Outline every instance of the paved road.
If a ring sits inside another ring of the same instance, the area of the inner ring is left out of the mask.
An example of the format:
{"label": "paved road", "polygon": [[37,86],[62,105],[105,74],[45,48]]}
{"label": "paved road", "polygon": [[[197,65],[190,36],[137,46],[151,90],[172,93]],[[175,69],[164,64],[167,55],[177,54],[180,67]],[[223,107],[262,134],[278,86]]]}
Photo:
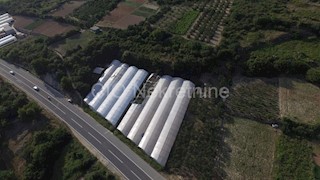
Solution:
{"label": "paved road", "polygon": [[[27,71],[1,60],[0,61],[0,75],[8,80],[26,93],[32,98],[41,104],[43,108],[49,110],[65,123],[91,145],[109,162],[127,179],[138,179],[143,180],[152,179],[157,180],[164,179],[160,174],[138,156],[130,149],[111,133],[78,107],[68,102],[64,97],[64,96],[54,89],[47,85]],[[34,85],[38,86],[40,90],[38,92],[33,89]],[[9,70],[15,71],[15,75],[10,75]],[[46,97],[51,96],[51,101]]]}

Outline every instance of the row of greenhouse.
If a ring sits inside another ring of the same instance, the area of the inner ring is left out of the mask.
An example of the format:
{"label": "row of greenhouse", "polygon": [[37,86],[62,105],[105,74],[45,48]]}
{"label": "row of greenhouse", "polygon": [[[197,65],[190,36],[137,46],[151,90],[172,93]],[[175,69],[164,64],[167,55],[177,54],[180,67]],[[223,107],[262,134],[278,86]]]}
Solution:
{"label": "row of greenhouse", "polygon": [[12,25],[14,21],[13,17],[11,16],[7,13],[0,15],[0,47],[10,44],[17,41],[17,38],[15,36],[16,32],[12,26]]}
{"label": "row of greenhouse", "polygon": [[[178,77],[173,77],[165,75],[159,78],[154,78],[155,74],[150,74],[144,70],[124,64],[117,60],[114,60],[99,79],[97,84],[93,86],[92,90],[84,100],[90,107],[101,115],[112,124],[120,131],[160,164],[164,166],[167,160],[186,112],[194,87],[193,83]],[[148,82],[155,79],[156,81],[151,88],[152,92],[149,94],[140,102],[134,101],[143,86]]]}

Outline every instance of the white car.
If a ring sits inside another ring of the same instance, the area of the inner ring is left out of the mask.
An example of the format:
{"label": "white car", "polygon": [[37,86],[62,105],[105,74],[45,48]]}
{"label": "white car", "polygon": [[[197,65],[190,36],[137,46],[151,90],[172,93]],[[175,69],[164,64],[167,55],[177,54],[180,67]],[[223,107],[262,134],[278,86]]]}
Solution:
{"label": "white car", "polygon": [[14,72],[14,71],[13,72],[12,70],[8,72],[12,75],[16,74]]}
{"label": "white car", "polygon": [[66,100],[70,103],[74,102],[72,100],[72,99],[71,100],[70,98]]}
{"label": "white car", "polygon": [[37,91],[39,91],[39,88],[36,86],[34,86],[33,89]]}

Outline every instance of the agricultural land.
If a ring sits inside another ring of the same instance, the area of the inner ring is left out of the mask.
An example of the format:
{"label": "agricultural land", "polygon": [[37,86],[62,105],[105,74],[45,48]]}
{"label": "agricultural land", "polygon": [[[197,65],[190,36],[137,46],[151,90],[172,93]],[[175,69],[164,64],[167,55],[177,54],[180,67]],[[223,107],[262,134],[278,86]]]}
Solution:
{"label": "agricultural land", "polygon": [[[72,97],[73,103],[82,108],[102,125],[107,128],[167,179],[275,179],[280,180],[295,179],[320,180],[320,0],[273,0],[263,1],[241,0],[157,0],[153,1],[141,0],[89,0],[83,1],[49,0],[39,4],[37,0],[2,0],[0,4],[0,11],[11,13],[15,19],[14,26],[28,37],[0,49],[0,58],[26,69],[52,85],[67,97]],[[106,68],[114,59],[160,75],[169,75],[191,80],[197,87],[229,88],[229,98],[196,96],[192,98],[166,165],[161,166],[85,104],[83,100],[100,77],[92,71],[97,67]],[[8,84],[0,80],[0,140],[1,144],[0,157],[0,177],[13,177],[34,179],[36,173],[41,173],[53,179],[98,179],[117,178],[107,170],[74,139],[67,128],[31,100]],[[41,153],[50,145],[61,153],[47,152],[48,163],[42,163]],[[45,167],[38,168],[36,163],[50,164]],[[93,31],[91,27],[99,27],[99,32]],[[27,116],[30,111],[38,116]],[[18,162],[22,166],[13,166]],[[40,136],[46,137],[42,142]]]}

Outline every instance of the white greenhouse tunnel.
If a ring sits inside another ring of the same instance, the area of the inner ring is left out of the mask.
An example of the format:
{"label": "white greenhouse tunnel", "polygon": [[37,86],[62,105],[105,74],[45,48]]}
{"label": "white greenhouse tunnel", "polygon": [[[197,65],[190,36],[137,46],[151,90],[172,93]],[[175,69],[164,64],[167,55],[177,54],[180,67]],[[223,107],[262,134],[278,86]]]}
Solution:
{"label": "white greenhouse tunnel", "polygon": [[[151,73],[148,79],[148,72],[142,69],[122,63],[115,59],[96,82],[100,86],[94,85],[91,91],[84,100],[91,108],[97,112],[107,120],[129,139],[139,146],[143,150],[160,164],[164,167],[167,160],[187,110],[189,102],[191,98],[190,93],[193,93],[194,87],[193,83],[178,77],[173,77],[166,75],[160,77]],[[139,93],[146,92],[141,90],[142,86],[151,89],[147,96],[139,96]]]}

